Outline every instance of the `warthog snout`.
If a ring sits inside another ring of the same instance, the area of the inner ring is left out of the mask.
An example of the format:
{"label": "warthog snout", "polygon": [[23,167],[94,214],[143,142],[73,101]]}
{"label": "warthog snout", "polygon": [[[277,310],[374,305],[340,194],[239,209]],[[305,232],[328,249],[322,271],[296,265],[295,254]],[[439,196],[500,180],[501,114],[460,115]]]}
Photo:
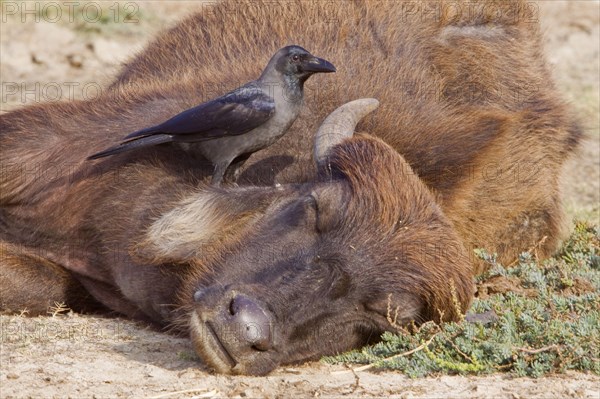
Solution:
{"label": "warthog snout", "polygon": [[253,362],[256,357],[273,348],[273,316],[259,301],[230,289],[205,288],[197,291],[194,295],[194,300],[196,304],[196,311],[192,319],[192,334],[196,337],[195,341],[202,341],[204,350],[210,356],[211,364],[217,371],[237,374],[247,372],[244,365]]}

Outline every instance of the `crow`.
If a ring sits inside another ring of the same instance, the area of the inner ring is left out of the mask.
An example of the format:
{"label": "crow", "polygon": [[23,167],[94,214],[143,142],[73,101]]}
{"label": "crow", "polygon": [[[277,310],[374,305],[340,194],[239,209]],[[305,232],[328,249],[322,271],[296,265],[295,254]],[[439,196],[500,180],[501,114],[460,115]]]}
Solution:
{"label": "crow", "polygon": [[241,167],[251,154],[269,146],[285,134],[299,114],[303,100],[303,87],[306,80],[315,73],[327,73],[336,71],[335,67],[328,61],[314,56],[300,46],[293,45],[279,49],[271,59],[259,78],[244,85],[220,97],[196,106],[180,113],[160,124],[134,132],[125,137],[121,144],[90,156],[88,159],[96,159],[136,149],[170,142],[183,143],[198,143],[196,146],[205,158],[211,161],[215,167],[211,183],[218,186],[225,180],[235,181]]}

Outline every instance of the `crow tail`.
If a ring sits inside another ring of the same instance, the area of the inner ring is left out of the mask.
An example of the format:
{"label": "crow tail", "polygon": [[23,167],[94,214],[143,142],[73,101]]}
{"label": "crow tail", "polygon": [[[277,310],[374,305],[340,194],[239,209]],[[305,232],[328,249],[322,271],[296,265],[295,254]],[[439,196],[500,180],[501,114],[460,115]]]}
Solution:
{"label": "crow tail", "polygon": [[101,158],[140,148],[170,142],[172,141],[172,136],[165,134],[156,135],[143,137],[122,143],[118,145],[92,155],[87,158],[88,160],[92,160]]}
{"label": "crow tail", "polygon": [[159,126],[154,126],[147,128],[136,131],[124,137],[123,141],[128,141],[144,136],[148,136],[153,135],[160,132],[161,131],[156,128]]}

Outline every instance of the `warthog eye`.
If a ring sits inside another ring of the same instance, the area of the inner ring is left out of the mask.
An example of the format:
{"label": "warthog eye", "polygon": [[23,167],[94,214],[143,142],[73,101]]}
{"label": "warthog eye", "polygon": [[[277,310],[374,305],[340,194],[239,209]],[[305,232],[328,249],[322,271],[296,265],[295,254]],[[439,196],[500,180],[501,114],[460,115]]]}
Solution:
{"label": "warthog eye", "polygon": [[332,299],[336,299],[345,296],[348,292],[351,286],[351,279],[348,273],[340,269],[339,268],[336,272],[334,283],[332,284],[329,296]]}
{"label": "warthog eye", "polygon": [[350,275],[346,272],[340,259],[332,257],[320,258],[322,257],[317,257],[314,261],[328,277],[324,279],[328,283],[327,294],[328,298],[335,299],[346,295],[350,288],[352,283]]}
{"label": "warthog eye", "polygon": [[320,232],[319,225],[319,204],[315,193],[311,193],[306,199],[307,206],[311,208],[315,215],[315,228],[317,232]]}
{"label": "warthog eye", "polygon": [[316,197],[314,193],[311,193],[307,198],[307,203],[316,211],[318,211],[318,202]]}
{"label": "warthog eye", "polygon": [[281,223],[283,223],[287,226],[291,226],[295,228],[303,227],[316,230],[317,218],[317,202],[315,198],[309,195],[298,198],[287,206],[280,216]]}

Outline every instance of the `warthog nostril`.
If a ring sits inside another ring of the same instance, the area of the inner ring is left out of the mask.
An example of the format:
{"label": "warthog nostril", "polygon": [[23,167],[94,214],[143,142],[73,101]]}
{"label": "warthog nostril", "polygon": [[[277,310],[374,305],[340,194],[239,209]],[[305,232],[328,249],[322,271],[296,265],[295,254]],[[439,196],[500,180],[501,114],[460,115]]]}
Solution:
{"label": "warthog nostril", "polygon": [[248,343],[250,347],[261,351],[265,351],[270,349],[272,345],[271,338],[271,319],[267,312],[258,304],[249,298],[241,295],[237,295],[231,301],[229,305],[229,312],[232,317],[231,323],[234,323],[236,332],[240,341]]}

